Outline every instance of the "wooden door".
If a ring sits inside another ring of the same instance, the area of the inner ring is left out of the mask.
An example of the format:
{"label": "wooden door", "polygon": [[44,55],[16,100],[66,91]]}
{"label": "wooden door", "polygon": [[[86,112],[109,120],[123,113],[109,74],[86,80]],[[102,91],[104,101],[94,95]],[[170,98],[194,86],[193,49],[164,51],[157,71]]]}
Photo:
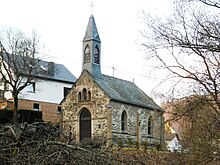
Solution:
{"label": "wooden door", "polygon": [[81,111],[80,118],[80,140],[87,138],[91,138],[91,115],[88,109],[84,109]]}

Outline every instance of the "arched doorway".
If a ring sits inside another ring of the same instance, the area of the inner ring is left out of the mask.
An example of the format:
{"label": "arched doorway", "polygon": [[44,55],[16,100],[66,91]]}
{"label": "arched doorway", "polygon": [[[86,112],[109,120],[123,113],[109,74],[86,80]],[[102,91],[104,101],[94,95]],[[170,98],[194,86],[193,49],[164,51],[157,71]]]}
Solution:
{"label": "arched doorway", "polygon": [[81,110],[80,117],[80,140],[87,138],[91,138],[91,114],[88,109],[84,108]]}

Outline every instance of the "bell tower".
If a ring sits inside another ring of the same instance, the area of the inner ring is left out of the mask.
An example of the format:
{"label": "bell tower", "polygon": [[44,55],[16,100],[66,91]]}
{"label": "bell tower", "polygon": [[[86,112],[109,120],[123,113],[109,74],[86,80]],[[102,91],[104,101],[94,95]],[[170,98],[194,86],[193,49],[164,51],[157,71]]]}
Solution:
{"label": "bell tower", "polygon": [[101,58],[100,53],[101,55],[101,42],[97,28],[95,22],[93,15],[91,15],[88,23],[83,41],[83,58],[82,71],[85,70],[86,70],[90,73],[92,77],[100,77],[101,75],[101,71],[100,66]]}

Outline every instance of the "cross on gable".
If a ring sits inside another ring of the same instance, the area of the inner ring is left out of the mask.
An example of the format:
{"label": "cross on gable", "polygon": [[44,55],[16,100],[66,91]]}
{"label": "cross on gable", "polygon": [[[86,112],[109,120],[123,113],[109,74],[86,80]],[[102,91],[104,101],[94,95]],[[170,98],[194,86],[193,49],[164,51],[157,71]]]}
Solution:
{"label": "cross on gable", "polygon": [[93,9],[94,5],[93,0],[91,0],[90,9],[91,7],[91,15],[93,13]]}

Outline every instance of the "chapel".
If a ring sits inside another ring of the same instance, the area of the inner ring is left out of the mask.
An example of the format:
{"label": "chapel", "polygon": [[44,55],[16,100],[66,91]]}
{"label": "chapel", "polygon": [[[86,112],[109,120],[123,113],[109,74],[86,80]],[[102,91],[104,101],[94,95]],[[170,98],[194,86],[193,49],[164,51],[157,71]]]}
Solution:
{"label": "chapel", "polygon": [[115,144],[119,141],[126,142],[131,141],[141,143],[146,140],[150,144],[161,144],[163,140],[163,110],[133,82],[102,74],[101,69],[101,42],[93,14],[91,15],[88,23],[83,41],[83,49],[82,54],[83,58],[81,75],[79,77],[73,85],[70,91],[61,104],[62,108],[62,129],[67,134],[71,134],[76,142],[80,142],[85,139],[94,139],[99,138],[104,139],[109,144]]}

